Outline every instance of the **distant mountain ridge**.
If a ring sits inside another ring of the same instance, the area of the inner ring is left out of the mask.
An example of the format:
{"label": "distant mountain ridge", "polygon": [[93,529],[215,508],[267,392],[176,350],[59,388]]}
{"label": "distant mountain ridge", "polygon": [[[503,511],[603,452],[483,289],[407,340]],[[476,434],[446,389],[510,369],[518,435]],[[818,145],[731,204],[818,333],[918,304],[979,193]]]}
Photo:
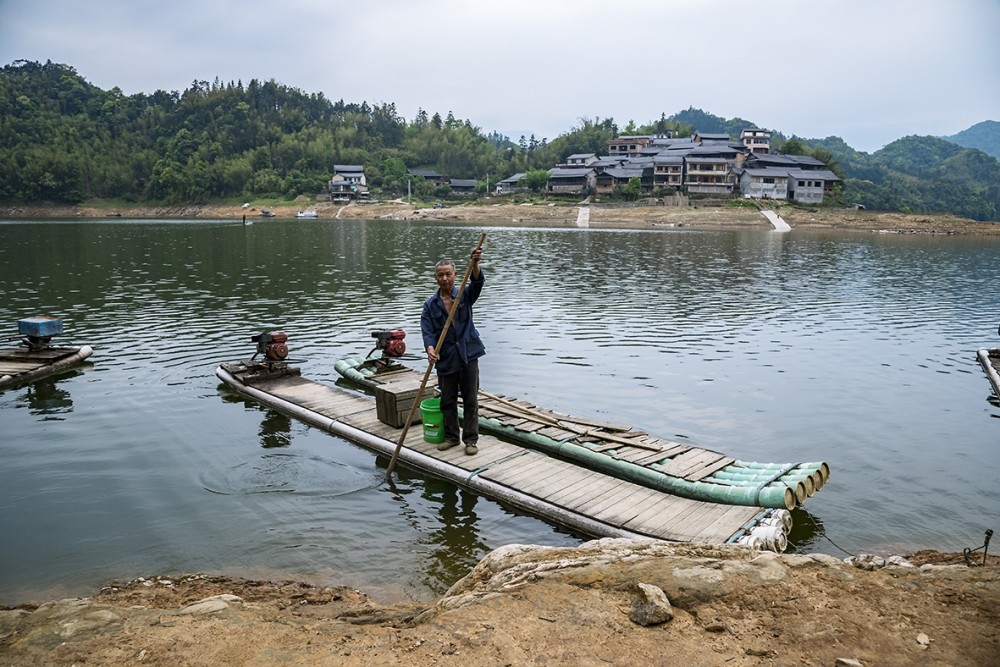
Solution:
{"label": "distant mountain ridge", "polygon": [[1000,122],[992,120],[987,120],[981,122],[953,135],[941,138],[964,147],[978,149],[1000,160]]}

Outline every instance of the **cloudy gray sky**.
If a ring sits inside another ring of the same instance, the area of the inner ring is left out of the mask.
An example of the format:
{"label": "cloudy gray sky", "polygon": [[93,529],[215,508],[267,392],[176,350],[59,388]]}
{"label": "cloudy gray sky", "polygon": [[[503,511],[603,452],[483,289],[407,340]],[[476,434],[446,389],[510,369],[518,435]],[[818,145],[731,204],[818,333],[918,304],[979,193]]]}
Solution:
{"label": "cloudy gray sky", "polygon": [[195,80],[270,80],[346,102],[395,103],[399,114],[411,121],[420,108],[469,120],[485,132],[496,130],[517,141],[521,135],[552,139],[588,119],[612,117],[623,128],[630,119],[642,124],[693,106],[724,118],[741,117],[764,127],[808,138],[839,135],[855,148],[871,152],[904,135],[951,135],[983,120],[1000,120],[1000,0],[632,0],[623,3],[604,0],[380,0],[376,2],[329,0],[0,0],[0,66],[22,59],[71,65],[83,78],[106,90],[118,85],[125,93],[184,90]]}

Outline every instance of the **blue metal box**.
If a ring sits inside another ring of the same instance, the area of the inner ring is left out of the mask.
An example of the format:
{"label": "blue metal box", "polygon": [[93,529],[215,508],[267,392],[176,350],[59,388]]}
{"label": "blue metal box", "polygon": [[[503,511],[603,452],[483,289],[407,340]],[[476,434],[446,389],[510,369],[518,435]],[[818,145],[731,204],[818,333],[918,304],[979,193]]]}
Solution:
{"label": "blue metal box", "polygon": [[46,316],[36,316],[18,320],[18,333],[21,335],[39,337],[47,337],[63,333],[63,327],[62,320],[57,318]]}

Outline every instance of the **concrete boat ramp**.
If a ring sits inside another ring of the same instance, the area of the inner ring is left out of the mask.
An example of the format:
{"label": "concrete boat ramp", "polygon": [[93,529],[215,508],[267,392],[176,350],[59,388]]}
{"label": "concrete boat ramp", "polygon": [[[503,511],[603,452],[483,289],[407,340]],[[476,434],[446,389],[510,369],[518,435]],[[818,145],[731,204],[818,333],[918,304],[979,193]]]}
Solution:
{"label": "concrete boat ramp", "polygon": [[[484,433],[480,437],[478,454],[468,457],[461,446],[440,452],[434,443],[426,442],[419,423],[410,428],[399,452],[398,462],[590,537],[651,537],[671,541],[713,544],[740,543],[778,551],[784,551],[792,519],[788,510],[716,503],[681,497],[582,466]],[[389,458],[395,450],[403,429],[379,419],[375,398],[363,393],[323,384],[301,377],[297,369],[281,364],[245,362],[223,363],[215,371],[220,380],[239,393]],[[408,386],[399,393],[413,395]]]}

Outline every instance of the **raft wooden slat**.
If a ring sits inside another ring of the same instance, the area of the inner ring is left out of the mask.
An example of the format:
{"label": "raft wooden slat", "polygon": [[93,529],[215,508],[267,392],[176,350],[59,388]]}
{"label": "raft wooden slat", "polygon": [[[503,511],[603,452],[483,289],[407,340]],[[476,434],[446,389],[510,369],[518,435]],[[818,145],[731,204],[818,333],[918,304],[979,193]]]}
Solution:
{"label": "raft wooden slat", "polygon": [[723,455],[706,450],[698,449],[691,449],[676,456],[664,462],[659,466],[659,470],[664,473],[678,477],[683,477],[690,471],[720,459]]}
{"label": "raft wooden slat", "polygon": [[[420,423],[410,426],[400,457],[401,463],[421,468],[415,454],[435,461],[434,474],[483,494],[482,488],[509,489],[510,496],[503,499],[547,519],[593,536],[642,535],[666,540],[723,543],[740,534],[744,525],[764,515],[762,508],[724,505],[680,498],[592,470],[484,434],[480,436],[478,455],[467,456],[462,445],[441,451],[423,439]],[[315,424],[341,424],[366,435],[356,441],[381,453],[391,452],[402,430],[379,422],[373,397],[322,384],[294,375],[284,378],[272,378],[244,384],[226,372],[218,375],[228,384],[277,409],[295,410],[293,414]],[[514,502],[510,498],[534,499]]]}
{"label": "raft wooden slat", "polygon": [[537,489],[545,487],[557,488],[573,482],[574,478],[567,476],[565,467],[556,465],[550,465],[546,462],[533,462],[529,465],[525,465],[521,460],[509,465],[504,463],[499,470],[492,467],[479,473],[489,479],[513,488],[525,490]]}
{"label": "raft wooden slat", "polygon": [[623,487],[612,480],[599,477],[589,479],[583,484],[574,484],[563,489],[547,491],[544,499],[559,506],[575,511],[584,506],[589,502],[594,502],[608,494],[612,493]]}
{"label": "raft wooden slat", "polygon": [[692,471],[685,475],[685,479],[691,481],[698,481],[725,467],[734,463],[737,459],[730,457],[722,457],[713,462]]}
{"label": "raft wooden slat", "polygon": [[[743,516],[739,511],[727,512],[730,516],[723,515],[719,521],[705,525],[699,533],[695,537],[694,541],[710,543],[714,543],[719,540],[724,540],[727,538],[719,532],[719,526],[728,526],[728,518]],[[729,510],[738,510],[738,506],[731,506]]]}
{"label": "raft wooden slat", "polygon": [[2,359],[0,362],[0,373],[14,375],[29,371],[44,365],[38,362],[26,361],[22,361],[11,359]]}
{"label": "raft wooden slat", "polygon": [[568,508],[572,508],[578,497],[582,495],[597,497],[602,493],[617,486],[615,479],[594,471],[591,475],[580,475],[576,481],[550,493],[546,496],[548,501]]}

